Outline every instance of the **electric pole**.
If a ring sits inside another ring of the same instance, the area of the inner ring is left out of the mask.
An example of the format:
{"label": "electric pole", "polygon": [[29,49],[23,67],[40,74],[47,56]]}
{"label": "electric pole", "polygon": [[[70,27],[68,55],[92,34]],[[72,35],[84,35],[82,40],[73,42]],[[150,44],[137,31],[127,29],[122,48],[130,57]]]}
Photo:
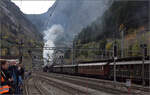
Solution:
{"label": "electric pole", "polygon": [[[1,46],[0,49],[0,58],[2,54],[1,55],[2,51],[2,48],[1,50],[2,46],[2,28],[1,30],[2,26],[2,22],[0,20],[0,27],[1,39],[0,37],[1,42],[0,40],[1,45],[0,46]],[[1,85],[1,62],[0,64],[0,87]]]}
{"label": "electric pole", "polygon": [[125,57],[124,56],[124,52],[125,54],[124,49],[124,35],[125,37],[124,33],[126,29],[123,23],[122,25],[121,23],[119,31],[120,29],[121,32],[121,58]]}
{"label": "electric pole", "polygon": [[147,45],[146,44],[142,44],[141,46],[142,50],[142,56],[143,54],[142,59],[142,84],[144,87],[145,83],[144,77],[146,77],[144,75],[145,71],[144,73],[145,65],[144,67],[145,62],[145,59],[147,55]]}
{"label": "electric pole", "polygon": [[113,67],[114,71],[114,85],[116,82],[116,66],[117,54],[117,49],[116,40],[114,43],[114,52],[113,50],[114,56],[114,69]]}
{"label": "electric pole", "polygon": [[72,66],[75,62],[75,54],[76,50],[75,52],[76,49],[75,48],[76,36],[75,34],[74,37],[72,45]]}
{"label": "electric pole", "polygon": [[116,35],[116,31],[114,31],[114,39],[113,52],[113,56],[114,64],[113,68],[114,76],[114,85],[116,88],[116,66],[117,54],[117,48]]}
{"label": "electric pole", "polygon": [[125,57],[124,56],[124,30],[121,31],[122,36],[121,47],[121,58]]}
{"label": "electric pole", "polygon": [[74,63],[74,41],[73,39],[72,50],[72,66]]}

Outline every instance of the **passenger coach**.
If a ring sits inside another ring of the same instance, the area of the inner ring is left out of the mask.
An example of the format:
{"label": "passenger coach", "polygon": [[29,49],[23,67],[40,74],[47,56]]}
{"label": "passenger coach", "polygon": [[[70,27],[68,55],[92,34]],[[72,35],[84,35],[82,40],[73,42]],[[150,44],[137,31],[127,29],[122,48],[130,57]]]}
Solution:
{"label": "passenger coach", "polygon": [[[113,80],[114,74],[114,62],[101,62],[89,63],[84,62],[84,64],[68,65],[60,65],[54,66],[50,68],[52,72],[59,73],[74,75],[88,76],[91,77],[101,78]],[[126,79],[130,79],[135,82],[141,83],[142,79],[144,80],[146,84],[148,84],[150,79],[149,80],[150,75],[149,71],[150,67],[150,61],[148,60],[146,60],[144,64],[144,77],[142,77],[142,65],[143,67],[142,61],[128,61],[116,62],[116,79],[119,81],[126,81]]]}
{"label": "passenger coach", "polygon": [[105,78],[108,77],[109,70],[109,66],[108,63],[104,62],[100,63],[96,63],[84,64],[79,64],[78,67],[78,73],[82,75],[86,75],[96,77],[101,77]]}

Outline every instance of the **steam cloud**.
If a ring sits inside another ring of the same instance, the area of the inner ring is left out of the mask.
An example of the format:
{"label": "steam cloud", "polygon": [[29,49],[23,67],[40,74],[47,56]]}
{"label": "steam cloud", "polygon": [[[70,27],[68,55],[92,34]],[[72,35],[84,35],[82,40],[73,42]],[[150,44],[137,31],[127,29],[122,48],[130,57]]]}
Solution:
{"label": "steam cloud", "polygon": [[[45,43],[44,47],[55,47],[55,46],[54,42],[56,38],[64,33],[64,28],[59,24],[54,24],[56,25],[51,25],[53,26],[48,29],[44,31],[45,37],[44,36]],[[43,57],[47,59],[48,59],[47,53],[48,54],[51,56],[53,52],[53,50],[44,50],[43,53]],[[46,62],[43,63],[48,64]]]}

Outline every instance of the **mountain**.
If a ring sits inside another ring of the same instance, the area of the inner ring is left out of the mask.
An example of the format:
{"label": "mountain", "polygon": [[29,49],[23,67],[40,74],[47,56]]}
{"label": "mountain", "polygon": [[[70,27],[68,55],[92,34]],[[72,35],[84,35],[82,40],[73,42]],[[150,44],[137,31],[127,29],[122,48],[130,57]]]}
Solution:
{"label": "mountain", "polygon": [[[126,29],[127,30],[132,29],[130,28],[136,29],[140,27],[143,27],[148,28],[148,21],[149,17],[148,6],[149,6],[148,1],[117,1],[113,3],[108,10],[105,11],[102,17],[98,17],[95,21],[83,29],[82,30],[80,33],[81,35],[79,35],[82,40],[83,41],[83,39],[86,39],[87,41],[83,42],[84,43],[88,43],[88,41],[93,41],[101,40],[105,38],[113,38],[115,33],[116,37],[118,37],[120,36],[119,31],[120,25],[123,24]],[[96,35],[91,35],[93,32]],[[87,39],[86,38],[87,36],[89,38]],[[82,34],[86,33],[84,34],[86,35],[82,35]],[[129,34],[131,33],[126,33]],[[89,34],[90,32],[91,34]],[[83,37],[84,36],[86,37]]]}
{"label": "mountain", "polygon": [[[31,67],[31,58],[29,54],[28,55],[28,50],[32,50],[34,53],[34,48],[33,50],[30,48],[28,47],[32,47],[36,45],[42,45],[43,43],[43,37],[42,35],[36,28],[25,16],[16,5],[9,0],[0,0],[0,28],[1,44],[0,43],[1,49],[1,53],[3,57],[19,56],[19,43],[21,42],[24,44],[21,46],[26,47],[22,49],[24,61],[23,63],[26,63],[26,65],[30,65]],[[40,53],[41,52],[43,51],[42,48],[38,54],[42,56]],[[29,62],[24,62],[27,61]]]}
{"label": "mountain", "polygon": [[46,18],[47,20],[48,18],[48,14],[44,13],[45,14],[30,14],[24,15],[33,23],[31,24],[35,25],[36,29],[41,33],[43,34],[43,32],[45,29]]}
{"label": "mountain", "polygon": [[[26,15],[36,26],[40,31],[44,31],[47,35],[51,28],[56,27],[57,25],[62,27],[63,29],[63,33],[57,35],[60,35],[56,37],[54,41],[55,45],[65,44],[68,42],[70,43],[72,40],[74,35],[80,32],[83,27],[85,27],[92,22],[98,17],[102,15],[107,8],[111,5],[111,0],[56,0],[55,4],[45,13],[40,15]],[[48,38],[45,40],[49,40]],[[52,35],[51,32],[50,35]]]}
{"label": "mountain", "polygon": [[[126,0],[128,1],[117,1],[113,2],[111,6],[104,12],[103,16],[98,17],[95,21],[83,29],[82,30],[78,35],[76,39],[73,40],[76,42],[76,48],[100,48],[98,49],[107,51],[105,55],[101,55],[104,53],[102,52],[89,51],[81,51],[77,54],[79,59],[83,58],[81,59],[94,60],[92,59],[96,58],[100,59],[100,56],[108,56],[105,58],[112,58],[112,52],[108,53],[113,50],[114,41],[116,41],[117,46],[118,50],[118,59],[121,55],[121,47],[123,43],[124,53],[125,53],[124,56],[142,56],[141,48],[140,45],[144,43],[144,45],[145,43],[149,49],[150,47],[150,34],[148,29],[149,27],[149,2],[148,0],[140,1],[130,1]],[[122,31],[125,31],[123,32],[124,38],[124,42],[122,42]]]}

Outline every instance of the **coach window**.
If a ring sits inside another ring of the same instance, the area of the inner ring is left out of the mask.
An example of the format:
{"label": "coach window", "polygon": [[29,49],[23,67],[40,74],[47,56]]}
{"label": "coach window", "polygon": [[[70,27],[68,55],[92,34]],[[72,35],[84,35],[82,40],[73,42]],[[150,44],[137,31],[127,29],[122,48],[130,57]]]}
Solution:
{"label": "coach window", "polygon": [[93,70],[96,71],[97,71],[98,66],[93,66]]}
{"label": "coach window", "polygon": [[98,69],[102,70],[101,69],[101,67],[100,65]]}
{"label": "coach window", "polygon": [[99,71],[101,66],[97,66],[97,71]]}
{"label": "coach window", "polygon": [[119,65],[117,65],[116,68],[117,72],[119,69]]}
{"label": "coach window", "polygon": [[83,67],[86,69],[88,69],[88,66]]}
{"label": "coach window", "polygon": [[100,66],[95,66],[97,70],[98,68],[99,70]]}
{"label": "coach window", "polygon": [[89,69],[91,69],[93,67],[89,65],[88,68]]}
{"label": "coach window", "polygon": [[104,66],[102,66],[102,70],[104,70]]}
{"label": "coach window", "polygon": [[85,66],[85,69],[88,69],[89,67],[90,66]]}
{"label": "coach window", "polygon": [[101,70],[101,66],[99,66],[100,71]]}
{"label": "coach window", "polygon": [[128,69],[128,65],[126,65],[125,68],[126,72]]}
{"label": "coach window", "polygon": [[96,66],[91,67],[94,69],[95,69],[99,68]]}
{"label": "coach window", "polygon": [[116,71],[119,71],[120,68],[119,67],[121,66],[117,65],[116,66]]}
{"label": "coach window", "polygon": [[90,68],[96,71],[97,67],[98,66],[92,66],[92,68]]}
{"label": "coach window", "polygon": [[85,67],[83,66],[80,67],[83,69],[85,69]]}

